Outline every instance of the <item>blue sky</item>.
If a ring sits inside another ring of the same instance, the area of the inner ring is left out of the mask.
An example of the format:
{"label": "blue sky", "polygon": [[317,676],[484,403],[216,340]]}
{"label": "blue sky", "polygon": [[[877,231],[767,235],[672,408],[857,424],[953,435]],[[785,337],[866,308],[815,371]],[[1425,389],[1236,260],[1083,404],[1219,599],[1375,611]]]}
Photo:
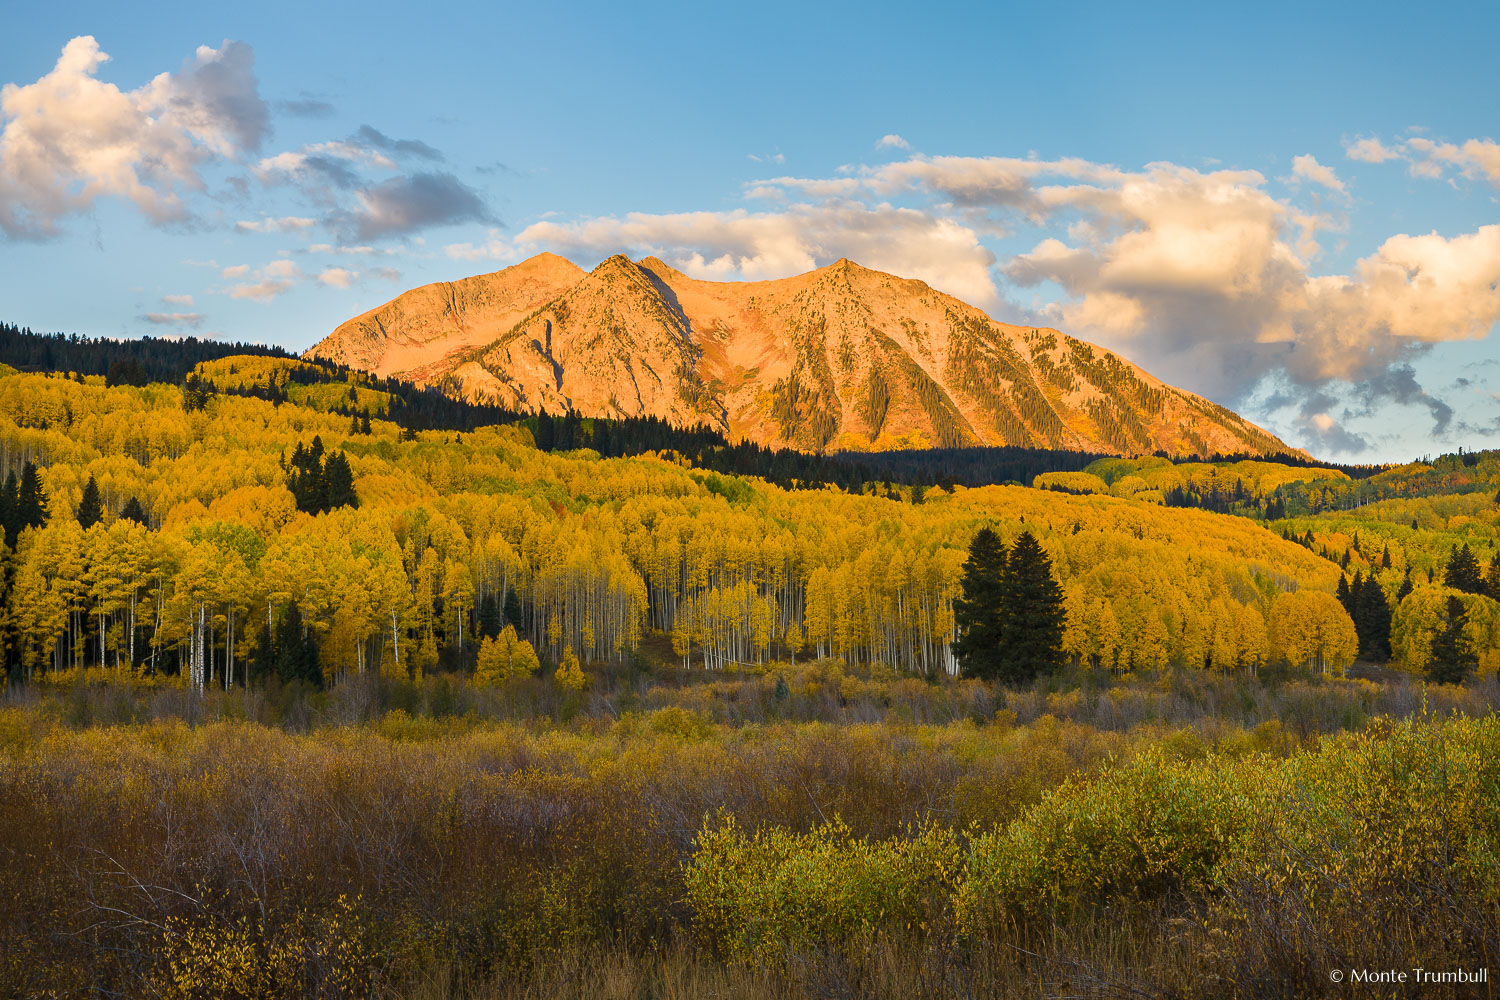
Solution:
{"label": "blue sky", "polygon": [[925,280],[1011,321],[1049,324],[1117,350],[1159,376],[1233,407],[1319,455],[1364,462],[1500,444],[1500,154],[1493,39],[1500,36],[1500,7],[1449,4],[1438,14],[1405,6],[1040,5],[916,10],[910,5],[461,5],[159,4],[149,10],[84,2],[9,18],[0,68],[0,319],[110,337],[192,333],[307,347],[343,320],[417,284],[495,269],[548,249],[588,266],[613,252],[656,254],[700,277],[778,277],[844,257]]}

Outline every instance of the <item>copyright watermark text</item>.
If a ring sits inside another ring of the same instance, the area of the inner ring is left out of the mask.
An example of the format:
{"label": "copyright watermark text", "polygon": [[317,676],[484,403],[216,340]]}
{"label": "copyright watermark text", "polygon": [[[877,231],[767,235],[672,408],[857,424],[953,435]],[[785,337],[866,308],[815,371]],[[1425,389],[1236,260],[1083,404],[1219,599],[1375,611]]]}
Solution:
{"label": "copyright watermark text", "polygon": [[1486,984],[1490,982],[1487,968],[1437,970],[1418,967],[1407,969],[1336,968],[1329,971],[1329,980],[1334,983],[1369,984],[1452,985],[1461,984]]}

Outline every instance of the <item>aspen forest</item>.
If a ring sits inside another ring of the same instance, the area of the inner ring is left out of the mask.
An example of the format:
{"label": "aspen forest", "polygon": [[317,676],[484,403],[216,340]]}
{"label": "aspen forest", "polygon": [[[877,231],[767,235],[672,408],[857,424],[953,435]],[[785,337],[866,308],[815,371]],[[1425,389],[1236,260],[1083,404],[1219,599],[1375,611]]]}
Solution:
{"label": "aspen forest", "polygon": [[[154,345],[147,369],[64,370],[31,343],[28,370],[0,364],[0,526],[4,526],[0,758],[0,995],[215,997],[1260,997],[1328,995],[1327,968],[1409,954],[1435,965],[1500,963],[1500,727],[1500,452],[1461,452],[1403,466],[1358,467],[1260,459],[1057,454],[1018,481],[1025,455],[977,450],[967,482],[919,459],[754,453],[662,425],[502,412],[272,352],[234,354]],[[1008,624],[990,616],[981,584],[1011,609]],[[1023,645],[1020,628],[1052,622]]]}

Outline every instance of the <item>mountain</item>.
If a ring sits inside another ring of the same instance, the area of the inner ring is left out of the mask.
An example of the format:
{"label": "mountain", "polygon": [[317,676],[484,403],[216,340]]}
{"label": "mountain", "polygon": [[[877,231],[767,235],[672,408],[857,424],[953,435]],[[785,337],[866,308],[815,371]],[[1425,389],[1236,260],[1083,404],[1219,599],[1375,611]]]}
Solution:
{"label": "mountain", "polygon": [[503,271],[418,288],[345,323],[306,354],[386,375],[395,374],[469,398],[536,411],[604,416],[656,415],[678,424],[708,423],[731,436],[816,451],[1004,444],[1110,452],[1294,454],[1295,450],[1244,418],[1195,394],[1166,385],[1121,357],[1055,330],[998,323],[980,310],[923,283],[871,270],[847,260],[791,278],[756,282],[715,282],[691,278],[653,257],[636,262],[617,254],[588,273],[560,257],[544,253]]}

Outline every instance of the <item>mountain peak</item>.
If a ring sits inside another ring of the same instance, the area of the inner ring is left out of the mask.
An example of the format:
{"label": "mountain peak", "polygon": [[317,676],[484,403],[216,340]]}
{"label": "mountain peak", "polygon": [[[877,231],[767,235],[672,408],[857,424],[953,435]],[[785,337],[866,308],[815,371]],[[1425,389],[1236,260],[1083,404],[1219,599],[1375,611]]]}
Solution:
{"label": "mountain peak", "polygon": [[1274,436],[1226,409],[1160,382],[1121,357],[1056,331],[994,323],[982,310],[916,282],[869,269],[846,257],[808,274],[768,281],[718,282],[690,278],[653,255],[636,262],[616,253],[586,272],[557,255],[541,254],[501,272],[417,288],[345,324],[307,354],[430,384],[461,385],[465,395],[526,410],[605,416],[653,415],[680,425],[708,422],[733,438],[818,451],[1004,444],[1131,454],[1290,453]]}

